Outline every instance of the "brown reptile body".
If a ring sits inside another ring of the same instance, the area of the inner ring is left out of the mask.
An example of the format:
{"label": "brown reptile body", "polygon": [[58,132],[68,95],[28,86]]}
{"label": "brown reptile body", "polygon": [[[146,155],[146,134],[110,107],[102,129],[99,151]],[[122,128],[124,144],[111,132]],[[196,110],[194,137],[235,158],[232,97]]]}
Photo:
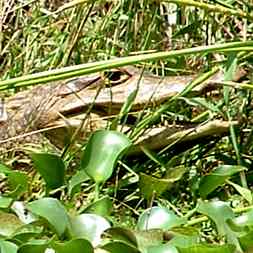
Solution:
{"label": "brown reptile body", "polygon": [[[159,104],[178,93],[183,91],[187,84],[194,80],[196,76],[182,76],[166,77],[162,78],[131,67],[112,70],[102,74],[95,74],[84,77],[77,78],[66,82],[47,85],[43,85],[18,93],[5,101],[5,110],[7,113],[7,119],[0,121],[0,144],[6,143],[10,140],[17,139],[23,139],[18,137],[35,130],[39,130],[47,128],[62,128],[77,127],[84,118],[85,113],[92,108],[99,115],[108,115],[118,113],[120,109],[132,92],[137,88],[137,95],[132,105],[132,110],[139,110],[145,106]],[[205,87],[214,85],[221,82],[223,77],[219,72],[199,86],[196,90],[201,91]]]}

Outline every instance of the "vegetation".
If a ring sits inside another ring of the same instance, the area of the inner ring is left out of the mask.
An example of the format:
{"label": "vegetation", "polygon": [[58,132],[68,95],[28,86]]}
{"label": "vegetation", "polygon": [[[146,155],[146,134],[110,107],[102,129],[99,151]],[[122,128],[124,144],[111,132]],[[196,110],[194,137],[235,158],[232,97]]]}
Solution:
{"label": "vegetation", "polygon": [[[47,142],[40,146],[31,143],[21,144],[0,154],[1,195],[0,200],[0,252],[8,253],[71,252],[159,252],[180,253],[219,252],[224,253],[253,252],[253,203],[252,192],[253,182],[251,169],[253,165],[252,98],[253,4],[246,1],[210,1],[179,0],[163,1],[130,0],[112,1],[70,1],[6,0],[0,2],[0,88],[1,96],[11,96],[21,90],[37,85],[93,73],[127,65],[134,65],[162,76],[190,74],[198,74],[197,78],[180,93],[169,99],[163,105],[146,108],[134,114],[130,111],[134,96],[128,98],[119,115],[110,118],[105,128],[94,132],[87,140],[71,139],[71,144],[59,149]],[[137,157],[129,155],[134,148],[133,144],[148,129],[167,125],[173,123],[203,125],[216,119],[222,119],[230,124],[228,133],[221,137],[213,136],[184,144],[178,139],[159,151],[154,152],[145,147]],[[220,83],[220,90],[190,97],[190,91],[218,69],[224,69],[224,82]],[[242,78],[236,82],[231,81],[238,68],[244,69]],[[128,131],[123,131],[125,126],[134,121]]]}

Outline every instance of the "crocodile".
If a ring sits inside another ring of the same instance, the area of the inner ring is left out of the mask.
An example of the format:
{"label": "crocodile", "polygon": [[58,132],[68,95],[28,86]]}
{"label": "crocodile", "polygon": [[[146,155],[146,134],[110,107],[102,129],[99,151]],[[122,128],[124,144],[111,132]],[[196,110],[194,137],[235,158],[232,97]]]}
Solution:
{"label": "crocodile", "polygon": [[[80,77],[62,82],[53,83],[48,85],[41,85],[20,92],[0,103],[0,145],[21,141],[28,141],[34,134],[32,133],[42,132],[46,133],[48,138],[57,145],[63,142],[64,136],[70,129],[75,130],[82,126],[85,134],[101,127],[101,122],[104,123],[103,117],[118,114],[123,105],[126,101],[131,93],[137,91],[136,96],[131,106],[131,111],[137,111],[147,107],[161,104],[170,98],[183,91],[187,85],[195,79],[197,75],[174,76],[160,77],[132,66],[128,66]],[[201,138],[211,135],[221,135],[228,131],[230,123],[222,120],[215,120],[205,125],[201,125],[197,127],[186,127],[183,125],[164,126],[166,127],[152,129],[149,134],[142,136],[135,146],[135,153],[139,150],[142,145],[148,146],[152,149],[159,149],[176,140],[184,135],[186,139],[192,139]],[[223,75],[220,71],[194,88],[194,92],[201,92],[215,88],[223,81]]]}

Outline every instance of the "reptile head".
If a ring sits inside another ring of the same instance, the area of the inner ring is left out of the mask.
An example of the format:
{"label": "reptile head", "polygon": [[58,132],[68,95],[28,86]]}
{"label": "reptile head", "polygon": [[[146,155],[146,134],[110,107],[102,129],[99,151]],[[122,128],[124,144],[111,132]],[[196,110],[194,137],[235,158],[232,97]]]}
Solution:
{"label": "reptile head", "polygon": [[71,118],[74,116],[79,115],[91,110],[100,115],[107,115],[116,114],[132,93],[136,91],[136,96],[132,104],[132,110],[136,111],[141,109],[145,106],[159,104],[176,94],[182,91],[189,82],[193,80],[194,76],[180,76],[166,77],[162,78],[143,71],[133,67],[126,67],[124,68],[113,69],[99,74],[95,74],[70,80],[63,84],[58,88],[57,95],[58,98],[46,113],[48,122],[46,125],[52,125],[49,123],[55,123],[53,121],[60,118]]}

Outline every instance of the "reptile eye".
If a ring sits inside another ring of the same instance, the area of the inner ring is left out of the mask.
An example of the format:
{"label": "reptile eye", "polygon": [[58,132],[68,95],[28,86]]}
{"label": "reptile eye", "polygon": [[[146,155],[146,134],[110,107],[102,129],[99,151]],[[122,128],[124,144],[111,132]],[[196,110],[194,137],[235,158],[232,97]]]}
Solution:
{"label": "reptile eye", "polygon": [[122,83],[129,79],[130,75],[128,73],[118,70],[113,70],[111,71],[105,71],[104,74],[104,79],[106,83],[107,84],[111,86],[117,85]]}

